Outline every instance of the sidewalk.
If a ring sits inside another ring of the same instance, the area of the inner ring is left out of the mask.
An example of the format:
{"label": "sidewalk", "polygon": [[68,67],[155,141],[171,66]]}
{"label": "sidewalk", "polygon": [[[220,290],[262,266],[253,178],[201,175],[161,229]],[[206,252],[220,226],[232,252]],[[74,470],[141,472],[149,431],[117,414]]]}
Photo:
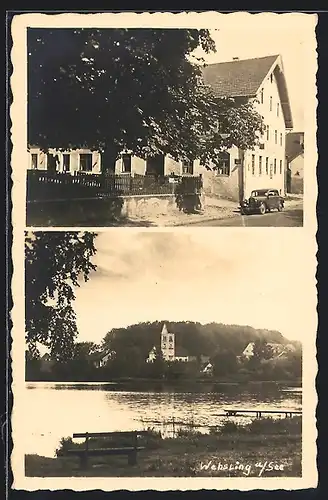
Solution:
{"label": "sidewalk", "polygon": [[[186,226],[192,225],[194,223],[205,222],[229,218],[240,217],[239,204],[240,203],[215,197],[206,197],[204,210],[198,213],[187,214],[179,211],[176,215],[158,214],[153,216],[149,215],[143,217],[129,218],[129,223],[134,226],[141,225],[152,227],[163,227]],[[296,207],[303,204],[303,199],[302,195],[288,195],[285,200],[285,208],[288,209]]]}
{"label": "sidewalk", "polygon": [[175,226],[188,225],[194,223],[201,222],[199,221],[205,222],[217,219],[223,219],[240,215],[239,209],[239,205],[237,202],[211,197],[212,198],[206,197],[204,210],[197,213],[188,214],[183,212],[179,212],[175,215],[159,214],[154,215],[153,217],[149,215],[144,217],[136,218],[129,218],[132,224],[147,222],[152,226],[162,227],[165,226]]}

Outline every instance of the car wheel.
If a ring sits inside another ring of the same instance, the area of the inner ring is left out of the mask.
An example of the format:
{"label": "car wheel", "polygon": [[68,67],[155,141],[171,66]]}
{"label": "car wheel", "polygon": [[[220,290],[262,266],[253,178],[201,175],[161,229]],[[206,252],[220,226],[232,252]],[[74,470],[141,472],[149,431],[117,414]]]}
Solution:
{"label": "car wheel", "polygon": [[259,208],[261,214],[264,215],[266,212],[266,205],[263,203],[262,202]]}
{"label": "car wheel", "polygon": [[278,206],[278,210],[280,213],[283,209],[283,204],[280,202]]}

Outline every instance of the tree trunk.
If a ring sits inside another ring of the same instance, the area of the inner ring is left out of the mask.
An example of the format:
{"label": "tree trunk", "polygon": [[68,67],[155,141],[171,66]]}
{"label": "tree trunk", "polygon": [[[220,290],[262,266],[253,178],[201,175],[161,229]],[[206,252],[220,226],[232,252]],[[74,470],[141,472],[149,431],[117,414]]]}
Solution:
{"label": "tree trunk", "polygon": [[115,163],[118,157],[119,153],[116,149],[108,147],[101,153],[101,172],[104,174],[110,173],[113,174],[115,173]]}

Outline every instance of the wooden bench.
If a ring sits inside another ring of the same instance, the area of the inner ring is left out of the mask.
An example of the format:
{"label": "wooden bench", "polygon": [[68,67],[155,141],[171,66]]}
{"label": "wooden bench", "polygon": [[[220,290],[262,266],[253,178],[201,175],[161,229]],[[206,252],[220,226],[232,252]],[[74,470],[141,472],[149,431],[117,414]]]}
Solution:
{"label": "wooden bench", "polygon": [[[138,437],[140,436],[149,434],[148,431],[124,431],[120,432],[116,432],[80,433],[74,433],[72,438],[85,438],[84,447],[82,448],[76,448],[67,450],[67,454],[79,456],[80,460],[80,467],[85,470],[88,466],[88,460],[90,456],[124,455],[128,455],[128,465],[135,465],[137,462],[137,452],[146,448],[142,446],[138,446]],[[119,447],[103,448],[98,448],[96,449],[90,448],[90,438],[109,438],[112,437],[116,437],[118,441],[123,437],[127,437],[129,440],[129,445],[123,445]]]}

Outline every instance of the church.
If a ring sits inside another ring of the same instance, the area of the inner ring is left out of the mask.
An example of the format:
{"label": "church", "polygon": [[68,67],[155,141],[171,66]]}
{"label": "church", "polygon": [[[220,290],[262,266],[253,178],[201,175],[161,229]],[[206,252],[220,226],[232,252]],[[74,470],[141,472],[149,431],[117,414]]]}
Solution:
{"label": "church", "polygon": [[[175,361],[188,362],[189,358],[188,353],[182,348],[176,347],[175,337],[175,333],[169,332],[167,327],[164,322],[160,336],[160,343],[159,343],[163,358],[166,361]],[[155,361],[157,354],[157,350],[155,345],[149,353],[146,362],[150,363]]]}

